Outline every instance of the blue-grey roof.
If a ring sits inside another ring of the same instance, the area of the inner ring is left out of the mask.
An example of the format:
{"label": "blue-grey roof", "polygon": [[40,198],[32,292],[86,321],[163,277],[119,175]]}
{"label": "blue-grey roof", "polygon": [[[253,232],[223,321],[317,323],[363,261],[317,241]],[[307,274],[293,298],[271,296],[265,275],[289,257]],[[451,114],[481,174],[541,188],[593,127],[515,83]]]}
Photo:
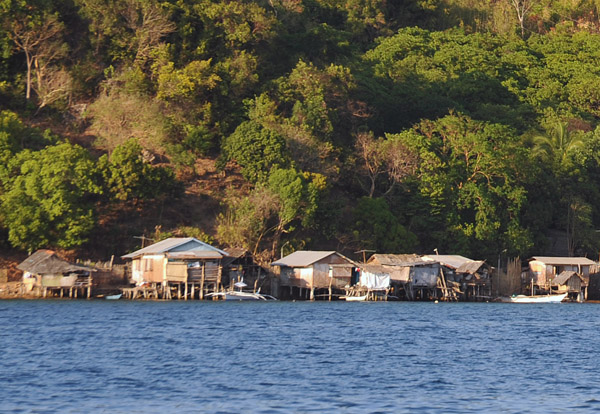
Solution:
{"label": "blue-grey roof", "polygon": [[209,258],[218,258],[227,256],[227,253],[219,249],[192,237],[182,238],[177,238],[173,237],[161,241],[123,256],[121,258],[132,259],[143,255],[164,254],[169,253],[174,256],[185,256],[190,255]]}

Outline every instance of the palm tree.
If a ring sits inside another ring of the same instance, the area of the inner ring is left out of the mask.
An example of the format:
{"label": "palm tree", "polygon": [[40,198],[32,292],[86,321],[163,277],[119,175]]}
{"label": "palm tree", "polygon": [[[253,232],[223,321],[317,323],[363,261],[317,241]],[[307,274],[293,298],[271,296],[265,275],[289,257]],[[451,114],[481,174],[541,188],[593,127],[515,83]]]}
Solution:
{"label": "palm tree", "polygon": [[532,151],[533,155],[547,161],[556,163],[560,166],[565,164],[569,155],[572,151],[583,147],[583,141],[581,136],[573,135],[569,131],[565,122],[558,122],[550,134],[534,136],[533,141],[533,146]]}

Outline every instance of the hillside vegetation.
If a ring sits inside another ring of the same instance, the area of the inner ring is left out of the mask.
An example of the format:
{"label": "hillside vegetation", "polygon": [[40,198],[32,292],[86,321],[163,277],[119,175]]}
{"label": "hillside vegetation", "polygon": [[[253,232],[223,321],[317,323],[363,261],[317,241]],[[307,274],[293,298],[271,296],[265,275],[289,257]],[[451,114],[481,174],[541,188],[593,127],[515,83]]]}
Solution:
{"label": "hillside vegetation", "polygon": [[220,246],[245,247],[264,262],[294,249],[336,249],[349,254],[362,248],[388,253],[441,251],[494,260],[501,254],[526,256],[548,251],[550,232],[566,234],[564,250],[572,255],[594,255],[600,246],[600,130],[600,43],[598,2],[556,0],[260,0],[0,0],[0,245],[23,252],[45,247],[79,251],[85,257],[120,255],[140,245],[142,236],[156,240],[175,235],[197,237]]}

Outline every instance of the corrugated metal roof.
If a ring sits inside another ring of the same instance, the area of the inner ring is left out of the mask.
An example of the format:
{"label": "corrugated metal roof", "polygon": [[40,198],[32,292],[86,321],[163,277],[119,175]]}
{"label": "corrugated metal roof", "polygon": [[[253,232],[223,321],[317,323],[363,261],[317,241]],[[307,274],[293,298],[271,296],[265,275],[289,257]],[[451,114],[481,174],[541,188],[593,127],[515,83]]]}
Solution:
{"label": "corrugated metal roof", "polygon": [[39,275],[62,274],[70,273],[80,271],[84,271],[91,272],[96,270],[90,267],[73,264],[59,257],[54,251],[42,249],[37,251],[18,265],[17,268],[25,272]]}
{"label": "corrugated metal roof", "polygon": [[361,271],[373,274],[383,274],[388,275],[391,273],[391,269],[382,265],[371,265],[367,264],[360,267]]}
{"label": "corrugated metal roof", "polygon": [[458,269],[462,265],[467,262],[473,261],[472,260],[463,256],[457,255],[430,255],[421,257],[425,260],[436,261],[443,265],[454,269]]}
{"label": "corrugated metal roof", "polygon": [[[185,249],[180,251],[190,252],[195,251],[213,251],[218,252],[220,256],[227,256],[227,253],[221,250],[199,240],[191,237],[186,238],[169,238],[156,243],[123,256],[121,258],[130,259],[144,255],[161,254],[171,251],[180,247]],[[184,248],[184,244],[190,244],[189,248]]]}
{"label": "corrugated metal roof", "polygon": [[327,257],[331,255],[335,254],[351,262],[351,261],[335,251],[296,251],[282,258],[275,262],[271,263],[271,266],[303,267],[306,267]]}
{"label": "corrugated metal roof", "polygon": [[418,255],[414,254],[374,254],[369,258],[368,263],[380,265],[401,266],[408,266],[412,265],[425,264],[425,263]]}
{"label": "corrugated metal roof", "polygon": [[539,261],[548,265],[593,265],[597,263],[592,260],[584,257],[555,257],[535,256],[528,260],[531,261]]}
{"label": "corrugated metal roof", "polygon": [[233,247],[229,247],[223,250],[228,254],[228,256],[235,258],[239,258],[244,255],[248,252],[246,249],[242,248]]}
{"label": "corrugated metal roof", "polygon": [[574,271],[562,271],[556,278],[552,280],[552,285],[557,286],[566,284],[569,279],[574,276],[578,277],[583,281],[585,280],[584,279]]}
{"label": "corrugated metal roof", "polygon": [[219,252],[215,251],[197,250],[192,251],[170,252],[166,253],[167,258],[176,259],[186,260],[203,259],[219,259],[223,257]]}
{"label": "corrugated metal roof", "polygon": [[486,262],[482,260],[480,261],[469,261],[464,263],[456,269],[457,274],[458,273],[462,273],[475,274],[485,263]]}

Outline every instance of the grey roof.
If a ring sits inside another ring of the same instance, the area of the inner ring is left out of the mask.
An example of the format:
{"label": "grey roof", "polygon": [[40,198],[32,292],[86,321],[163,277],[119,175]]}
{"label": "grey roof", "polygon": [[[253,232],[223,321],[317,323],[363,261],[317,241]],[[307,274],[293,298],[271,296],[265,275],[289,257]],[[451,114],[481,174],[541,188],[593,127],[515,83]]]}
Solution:
{"label": "grey roof", "polygon": [[432,263],[429,261],[425,261],[421,259],[418,255],[414,254],[374,254],[369,258],[368,263],[371,264],[383,265],[392,266],[405,266],[426,265]]}
{"label": "grey roof", "polygon": [[[130,259],[145,255],[160,254],[170,253],[174,258],[176,253],[187,253],[186,258],[219,258],[227,256],[227,253],[195,238],[190,237],[184,238],[177,238],[173,237],[161,241],[123,256],[121,258]],[[208,254],[207,252],[211,252],[213,254]],[[206,257],[207,255],[211,257]]]}
{"label": "grey roof", "polygon": [[454,269],[458,269],[462,265],[468,262],[472,262],[472,260],[463,256],[457,255],[431,255],[421,257],[425,260],[436,261],[443,265]]}
{"label": "grey roof", "polygon": [[222,264],[224,266],[228,266],[234,262],[234,261],[247,254],[248,252],[246,249],[242,248],[233,247],[229,247],[224,249],[224,250],[228,255],[228,257],[224,258]]}
{"label": "grey roof", "polygon": [[71,273],[79,271],[84,271],[91,272],[97,270],[86,266],[73,264],[59,257],[54,251],[43,249],[37,251],[18,265],[17,268],[23,271],[38,275],[63,274]]}
{"label": "grey roof", "polygon": [[361,270],[368,273],[375,274],[382,274],[389,275],[393,270],[385,266],[381,265],[372,265],[369,264],[361,266]]}
{"label": "grey roof", "polygon": [[291,254],[286,256],[281,259],[270,264],[272,266],[302,267],[307,267],[331,255],[337,255],[342,258],[346,260],[350,263],[354,263],[352,261],[339,253],[335,251],[296,251]]}
{"label": "grey roof", "polygon": [[585,257],[553,257],[539,256],[535,256],[528,260],[531,261],[539,261],[548,265],[593,265],[597,263]]}
{"label": "grey roof", "polygon": [[480,261],[469,261],[462,264],[456,270],[457,273],[464,273],[473,274],[479,271],[479,270],[485,263],[486,262],[482,260]]}
{"label": "grey roof", "polygon": [[572,277],[574,276],[579,277],[582,281],[584,280],[580,275],[573,271],[562,271],[556,278],[552,280],[552,285],[556,286],[563,285]]}

